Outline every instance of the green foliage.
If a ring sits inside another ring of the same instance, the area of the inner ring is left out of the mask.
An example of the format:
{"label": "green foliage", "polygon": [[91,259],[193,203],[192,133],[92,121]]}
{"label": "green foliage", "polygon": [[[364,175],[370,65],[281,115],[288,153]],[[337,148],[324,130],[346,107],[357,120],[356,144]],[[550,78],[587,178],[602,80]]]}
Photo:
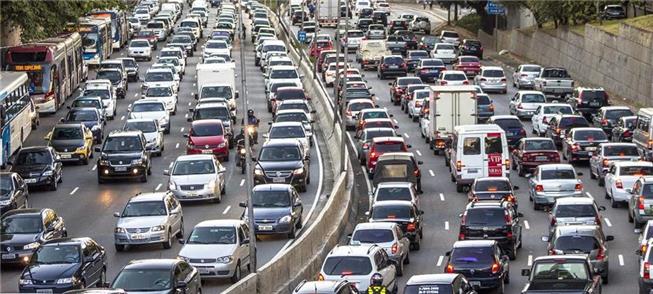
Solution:
{"label": "green foliage", "polygon": [[73,0],[41,1],[15,0],[13,1],[2,1],[0,4],[0,26],[5,30],[15,29],[19,26],[22,30],[21,39],[25,42],[39,39],[51,36],[61,32],[67,22],[75,22],[77,18],[84,15],[94,9],[126,8],[125,2],[120,0],[87,0],[83,1]]}
{"label": "green foliage", "polygon": [[464,28],[465,29],[473,33],[476,33],[481,27],[481,19],[479,15],[475,13],[471,13],[471,14],[466,15],[461,18],[457,21],[455,22],[455,26]]}
{"label": "green foliage", "polygon": [[[553,22],[555,26],[572,24],[573,25],[586,23],[598,18],[597,13],[600,13],[605,5],[612,4],[621,4],[622,2],[618,0],[597,0],[593,1],[585,0],[566,0],[552,1],[530,0],[524,1],[516,1],[521,5],[528,7],[534,15],[535,19],[540,27],[547,22]],[[630,2],[639,2],[644,0],[636,0]],[[512,2],[506,0],[503,2]]]}

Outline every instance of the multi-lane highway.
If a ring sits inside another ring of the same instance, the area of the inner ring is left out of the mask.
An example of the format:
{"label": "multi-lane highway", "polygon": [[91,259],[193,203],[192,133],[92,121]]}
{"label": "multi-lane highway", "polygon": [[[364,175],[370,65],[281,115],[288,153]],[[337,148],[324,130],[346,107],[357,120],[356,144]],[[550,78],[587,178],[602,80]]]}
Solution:
{"label": "multi-lane highway", "polygon": [[[162,156],[153,158],[152,174],[147,183],[120,181],[99,185],[96,178],[95,157],[89,165],[65,165],[63,173],[63,181],[56,192],[44,191],[30,191],[29,203],[31,207],[39,208],[48,207],[53,209],[64,218],[69,236],[88,236],[99,242],[107,251],[107,277],[110,282],[124,265],[133,259],[156,258],[175,258],[182,245],[175,242],[171,249],[164,249],[159,245],[136,247],[118,254],[113,245],[113,233],[116,220],[113,216],[113,211],[121,211],[129,198],[139,192],[166,191],[169,179],[163,173],[179,155],[185,154],[186,140],[182,135],[188,133],[190,124],[186,120],[195,101],[192,94],[196,91],[195,65],[201,62],[201,47],[215,22],[217,10],[211,7],[208,26],[194,56],[187,59],[186,74],[181,82],[177,115],[171,117],[171,133],[165,136],[165,150]],[[226,193],[221,203],[203,203],[183,204],[185,232],[190,232],[194,226],[201,221],[211,219],[239,219],[244,210],[239,206],[239,202],[246,201],[245,178],[236,166],[236,159],[223,163],[227,170],[226,179]],[[238,123],[234,128],[235,132],[239,132],[243,96],[248,95],[248,108],[252,108],[261,120],[260,134],[266,132],[268,123],[272,118],[266,109],[263,78],[259,68],[254,65],[254,55],[249,35],[244,44],[245,60],[241,60],[239,51],[243,43],[236,38],[232,54],[236,61],[237,87],[240,92]],[[304,222],[308,222],[315,207],[320,205],[321,191],[328,188],[328,180],[324,178],[323,170],[328,168],[329,161],[322,157],[324,147],[321,133],[317,131],[317,142],[310,152],[312,160],[310,170],[313,179],[306,192],[301,194],[304,207]],[[262,237],[257,246],[258,267],[262,266],[284,250],[290,241],[283,237]],[[127,107],[140,98],[140,83],[130,83],[126,99],[118,101],[118,111],[116,119],[108,122],[106,131],[121,129],[127,118]],[[40,118],[41,126],[31,134],[24,146],[45,145],[44,137],[66,112],[66,108],[62,108],[54,115]],[[21,268],[2,267],[0,293],[17,292]],[[204,293],[218,293],[231,284],[228,279],[217,281],[207,281],[203,286]],[[142,77],[155,59],[151,62],[139,62],[139,72]],[[112,58],[127,56],[126,49],[113,53]],[[240,78],[246,74],[246,89],[240,88]],[[166,42],[161,42],[153,56],[157,55]],[[241,72],[241,63],[245,64],[245,73]],[[94,78],[95,74],[91,71],[88,79]],[[66,102],[68,106],[77,93]],[[234,158],[235,152],[233,148],[230,157]],[[248,28],[249,20],[245,17]]]}
{"label": "multi-lane highway", "polygon": [[[407,117],[399,107],[390,103],[388,80],[379,80],[374,72],[365,72],[365,78],[376,97],[376,102],[393,114],[399,126],[399,130],[408,144],[412,144],[412,150],[424,164],[420,166],[422,173],[422,183],[425,193],[421,195],[422,208],[425,212],[424,219],[424,234],[420,251],[411,251],[411,263],[405,267],[404,276],[400,278],[400,290],[410,276],[418,274],[442,273],[446,264],[446,253],[457,239],[460,220],[458,214],[462,213],[467,202],[466,194],[456,192],[454,183],[450,182],[449,169],[445,166],[443,156],[435,156],[421,136],[418,124]],[[634,253],[637,246],[637,236],[632,225],[627,220],[627,211],[623,208],[610,208],[609,201],[604,198],[605,193],[603,187],[599,187],[596,180],[590,179],[587,164],[575,164],[577,170],[583,173],[582,179],[587,196],[595,198],[597,204],[606,206],[607,210],[602,212],[605,235],[615,235],[615,240],[607,244],[610,251],[610,283],[604,286],[603,293],[636,293],[639,267],[638,257]],[[525,277],[520,277],[520,269],[528,267],[534,258],[546,254],[546,243],[541,242],[541,236],[546,235],[549,224],[546,212],[534,211],[527,195],[527,179],[518,177],[514,171],[511,175],[512,183],[521,188],[517,193],[520,211],[525,215],[522,219],[523,231],[523,247],[518,253],[517,259],[510,262],[510,271],[511,283],[506,286],[506,293],[519,293],[527,281]],[[446,11],[434,9],[429,11],[413,5],[404,5],[392,3],[392,15],[387,19],[392,19],[403,13],[410,13],[431,18],[432,26],[446,21]],[[490,94],[496,107],[495,114],[508,114],[508,101],[518,91],[510,86],[507,94]],[[333,36],[335,30],[322,28],[320,33],[327,33]],[[529,120],[522,122],[530,134],[531,124]],[[490,60],[484,60],[483,65],[498,65]],[[513,76],[510,68],[504,68],[508,77]],[[296,36],[298,27],[293,27]],[[352,54],[349,59],[354,59]],[[358,64],[352,65],[358,68]]]}

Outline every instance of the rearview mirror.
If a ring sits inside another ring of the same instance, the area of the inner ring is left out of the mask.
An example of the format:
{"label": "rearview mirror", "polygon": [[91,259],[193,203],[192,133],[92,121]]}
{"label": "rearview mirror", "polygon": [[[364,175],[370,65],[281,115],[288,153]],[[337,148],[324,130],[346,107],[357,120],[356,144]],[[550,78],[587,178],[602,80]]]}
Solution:
{"label": "rearview mirror", "polygon": [[577,172],[578,177],[579,176],[583,176],[583,173],[581,172]]}
{"label": "rearview mirror", "polygon": [[612,241],[614,240],[614,236],[613,235],[609,235],[607,236],[606,237],[606,241]]}
{"label": "rearview mirror", "polygon": [[531,272],[531,269],[522,269],[521,271],[521,275],[524,276],[530,276]]}
{"label": "rearview mirror", "polygon": [[600,211],[605,211],[606,209],[606,207],[604,206],[599,206],[598,209]]}
{"label": "rearview mirror", "polygon": [[549,237],[547,236],[542,236],[541,239],[542,242],[549,242]]}
{"label": "rearview mirror", "polygon": [[417,165],[421,165],[425,162],[421,161],[416,162],[419,164]]}
{"label": "rearview mirror", "polygon": [[115,217],[120,217],[120,213],[118,212],[114,212],[113,215]]}
{"label": "rearview mirror", "polygon": [[170,174],[170,171],[166,169],[167,170],[163,170],[163,174],[167,176],[171,175]]}
{"label": "rearview mirror", "polygon": [[247,207],[247,203],[245,202],[241,202],[240,201],[239,206],[242,207],[246,208]]}
{"label": "rearview mirror", "polygon": [[521,188],[518,186],[513,186],[513,190],[518,190]]}

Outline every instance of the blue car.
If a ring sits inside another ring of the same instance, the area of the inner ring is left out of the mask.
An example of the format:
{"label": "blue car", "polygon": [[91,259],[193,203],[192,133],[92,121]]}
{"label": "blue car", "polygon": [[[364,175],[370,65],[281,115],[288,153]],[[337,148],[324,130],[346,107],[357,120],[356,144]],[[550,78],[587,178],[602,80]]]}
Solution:
{"label": "blue car", "polygon": [[426,59],[420,59],[416,66],[414,70],[415,76],[420,78],[424,83],[434,82],[438,77],[441,71],[446,70],[446,66],[441,59],[424,58]]}
{"label": "blue car", "polygon": [[419,64],[420,60],[429,58],[429,54],[427,51],[423,50],[408,50],[406,60],[408,68],[408,71],[414,71],[418,64]]}
{"label": "blue car", "polygon": [[497,125],[502,128],[505,132],[508,143],[509,148],[512,149],[516,148],[519,143],[520,139],[527,137],[526,132],[520,120],[517,116],[509,115],[496,115],[491,117],[488,121],[488,123]]}
{"label": "blue car", "polygon": [[490,117],[494,116],[494,112],[495,108],[493,101],[487,94],[477,94],[477,123],[481,123],[487,121]]}

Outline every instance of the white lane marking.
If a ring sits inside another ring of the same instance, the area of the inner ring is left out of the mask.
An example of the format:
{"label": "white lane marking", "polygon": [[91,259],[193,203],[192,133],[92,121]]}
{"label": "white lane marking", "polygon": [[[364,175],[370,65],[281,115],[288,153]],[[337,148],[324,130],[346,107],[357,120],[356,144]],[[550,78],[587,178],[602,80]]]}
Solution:
{"label": "white lane marking", "polygon": [[95,169],[96,171],[97,165],[94,165],[92,168],[93,172]]}
{"label": "white lane marking", "polygon": [[169,167],[167,168],[172,168],[172,167],[174,163],[175,162],[170,162]]}
{"label": "white lane marking", "polygon": [[449,231],[447,230],[449,230],[449,222],[447,221],[445,221],[445,230]]}
{"label": "white lane marking", "polygon": [[624,258],[622,254],[619,254],[618,257],[619,261],[619,265],[623,267],[625,263],[624,262]]}
{"label": "white lane marking", "polygon": [[193,87],[197,86],[196,85],[196,83],[193,83]]}
{"label": "white lane marking", "polygon": [[[356,145],[353,140],[350,134],[351,133],[348,133],[346,134],[349,141],[352,145],[352,146],[356,146]],[[358,156],[358,150],[356,149],[354,149],[354,153],[355,151],[357,158]]]}
{"label": "white lane marking", "polygon": [[418,156],[422,156],[421,152],[418,150],[416,150],[416,152]]}
{"label": "white lane marking", "polygon": [[443,193],[439,193],[439,197],[441,201],[445,201],[445,199]]}
{"label": "white lane marking", "polygon": [[135,92],[134,97],[137,97],[138,95],[138,93],[136,93]]}
{"label": "white lane marking", "polygon": [[225,215],[223,214],[227,214],[227,212],[231,209],[231,205],[227,206],[224,210],[222,214]]}
{"label": "white lane marking", "polygon": [[240,183],[241,188],[245,183],[245,179],[242,179]]}
{"label": "white lane marking", "polygon": [[188,106],[191,106],[192,103],[190,102],[189,101]]}
{"label": "white lane marking", "polygon": [[162,187],[162,183],[160,183],[155,187],[155,191],[157,191]]}
{"label": "white lane marking", "polygon": [[438,260],[436,264],[436,266],[440,267],[441,266],[444,259],[444,256],[440,255],[438,258]]}
{"label": "white lane marking", "polygon": [[123,116],[125,115],[121,116],[120,120],[124,120],[125,116]]}
{"label": "white lane marking", "polygon": [[608,227],[612,227],[612,223],[610,221],[607,217],[604,217],[604,220]]}
{"label": "white lane marking", "polygon": [[395,119],[393,119],[393,122],[396,126],[398,123],[399,122]]}
{"label": "white lane marking", "polygon": [[435,176],[435,173],[431,170],[429,170],[429,174],[433,177]]}
{"label": "white lane marking", "polygon": [[185,129],[183,126],[180,130],[180,132],[182,132],[183,133]]}
{"label": "white lane marking", "polygon": [[527,266],[530,266],[528,267],[532,266],[533,258],[533,256],[531,255],[528,256]]}
{"label": "white lane marking", "polygon": [[185,118],[188,118],[188,115],[190,114],[186,113],[185,116]]}
{"label": "white lane marking", "polygon": [[178,149],[180,145],[180,143],[176,143],[175,148]]}
{"label": "white lane marking", "polygon": [[403,137],[410,138],[410,136],[406,133],[402,134],[405,136]]}
{"label": "white lane marking", "polygon": [[525,219],[524,224],[525,228],[528,230],[530,230],[530,226],[528,221],[526,220]]}
{"label": "white lane marking", "polygon": [[72,195],[76,193],[79,189],[79,187],[75,187],[70,193],[69,195]]}
{"label": "white lane marking", "polygon": [[586,196],[593,199],[593,197],[589,192],[585,192]]}

